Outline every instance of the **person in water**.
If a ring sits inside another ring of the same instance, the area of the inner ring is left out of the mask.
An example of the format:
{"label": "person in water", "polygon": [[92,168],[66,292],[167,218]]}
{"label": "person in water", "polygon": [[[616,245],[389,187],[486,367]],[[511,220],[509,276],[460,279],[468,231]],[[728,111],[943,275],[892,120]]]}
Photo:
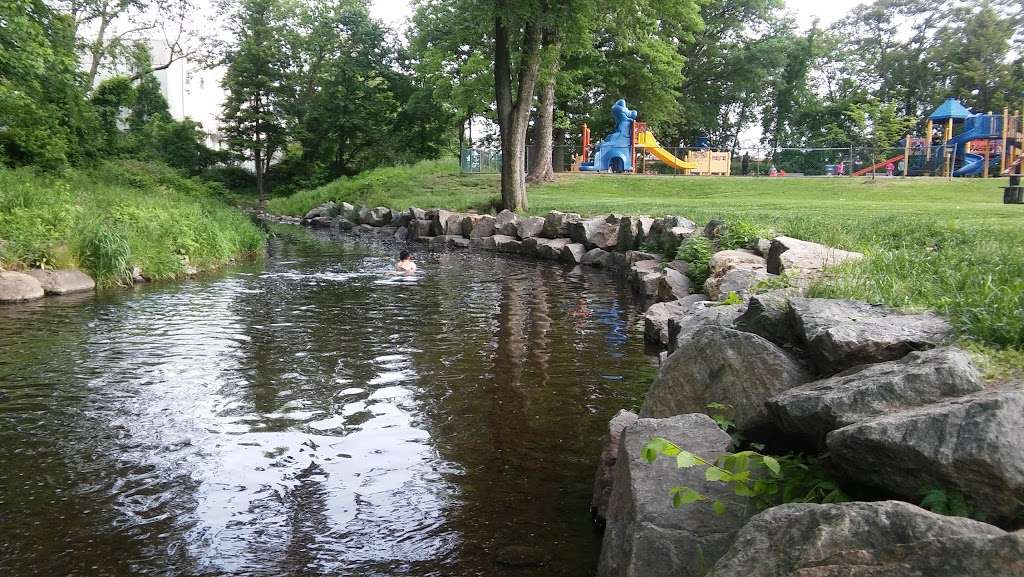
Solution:
{"label": "person in water", "polygon": [[399,259],[395,266],[396,270],[406,273],[416,273],[417,267],[409,252],[405,250],[400,252]]}

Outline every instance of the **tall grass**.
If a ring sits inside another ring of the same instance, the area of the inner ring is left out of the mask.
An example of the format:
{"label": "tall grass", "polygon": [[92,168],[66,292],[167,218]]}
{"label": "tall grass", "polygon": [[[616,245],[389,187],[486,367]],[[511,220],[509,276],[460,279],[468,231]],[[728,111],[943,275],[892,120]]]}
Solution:
{"label": "tall grass", "polygon": [[224,204],[218,197],[218,189],[195,179],[186,178],[163,165],[137,162],[116,162],[89,170],[73,171],[61,176],[43,175],[28,169],[0,170],[0,268],[13,269],[42,265],[62,267],[79,266],[94,275],[101,284],[129,284],[135,267],[154,280],[180,277],[189,265],[202,269],[221,265],[244,254],[260,251],[265,242],[263,233],[244,215]]}

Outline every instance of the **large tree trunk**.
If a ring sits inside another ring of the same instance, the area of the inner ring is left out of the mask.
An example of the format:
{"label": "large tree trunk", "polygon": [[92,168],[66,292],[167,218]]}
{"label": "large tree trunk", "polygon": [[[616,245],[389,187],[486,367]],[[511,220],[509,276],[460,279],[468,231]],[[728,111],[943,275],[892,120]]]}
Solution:
{"label": "large tree trunk", "polygon": [[548,55],[549,59],[539,104],[536,130],[537,138],[535,152],[531,169],[527,177],[527,182],[551,182],[555,180],[555,176],[552,164],[553,150],[553,121],[557,76],[560,69],[560,41],[550,38],[550,33],[545,32],[545,42],[551,49]]}
{"label": "large tree trunk", "polygon": [[[510,53],[509,30],[507,23],[503,22],[505,0],[498,3],[498,13],[495,18],[495,93],[497,105],[497,115],[501,138],[501,191],[503,208],[515,211],[523,211],[528,209],[525,174],[525,146],[531,106],[540,63],[540,26],[535,22],[528,22],[524,28],[517,82],[513,82]],[[514,101],[512,94],[513,84],[517,89]]]}

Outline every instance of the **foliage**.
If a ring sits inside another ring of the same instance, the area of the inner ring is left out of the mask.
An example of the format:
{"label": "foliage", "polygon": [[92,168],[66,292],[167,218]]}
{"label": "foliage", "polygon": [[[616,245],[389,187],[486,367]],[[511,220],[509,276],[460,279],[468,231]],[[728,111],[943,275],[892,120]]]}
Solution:
{"label": "foliage", "polygon": [[760,294],[775,290],[788,288],[792,286],[793,281],[788,272],[784,271],[776,276],[760,280],[751,286],[750,292],[753,294]]}
{"label": "foliage", "polygon": [[13,170],[0,169],[0,252],[0,269],[25,268],[39,265],[80,266],[94,275],[101,284],[130,284],[132,268],[137,267],[150,279],[174,278],[185,274],[185,263],[201,268],[214,267],[263,248],[263,234],[246,216],[225,206],[215,198],[219,189],[185,176],[161,164],[123,161],[103,164],[93,169],[70,170],[63,176],[46,175],[29,168]]}
{"label": "foliage", "polygon": [[747,248],[755,243],[765,235],[764,231],[758,227],[746,221],[739,220],[726,223],[725,231],[719,240],[719,248],[722,250],[730,250],[742,248]]}
{"label": "foliage", "polygon": [[[657,437],[649,441],[642,449],[642,457],[651,464],[660,456],[674,458],[679,469],[699,467],[704,468],[704,479],[708,482],[719,482],[731,489],[735,495],[749,498],[758,511],[781,503],[798,502],[835,503],[849,500],[848,496],[831,480],[826,477],[813,459],[795,455],[775,457],[748,450],[723,454],[712,461],[686,450],[663,438]],[[692,487],[682,485],[671,488],[670,494],[674,507],[700,502],[711,502],[713,511],[717,514],[723,514],[727,509],[726,503],[720,500],[713,500]]]}
{"label": "foliage", "polygon": [[725,306],[743,304],[743,299],[734,291],[730,291],[724,300],[723,300],[716,306]]}
{"label": "foliage", "polygon": [[676,259],[689,263],[687,275],[697,286],[702,286],[710,274],[710,260],[714,252],[713,244],[708,238],[701,236],[694,236],[683,241],[676,255]]}
{"label": "foliage", "polygon": [[983,516],[972,507],[963,493],[956,490],[947,490],[941,487],[928,487],[919,492],[921,499],[919,505],[923,508],[938,514],[973,518],[979,520],[984,520]]}

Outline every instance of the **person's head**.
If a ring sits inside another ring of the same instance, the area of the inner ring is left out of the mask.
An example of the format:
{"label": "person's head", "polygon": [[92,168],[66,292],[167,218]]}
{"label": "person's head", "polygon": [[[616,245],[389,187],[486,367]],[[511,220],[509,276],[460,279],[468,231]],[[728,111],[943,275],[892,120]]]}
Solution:
{"label": "person's head", "polygon": [[408,251],[404,250],[402,250],[399,255],[400,262],[401,261],[407,261],[412,259],[411,255]]}

